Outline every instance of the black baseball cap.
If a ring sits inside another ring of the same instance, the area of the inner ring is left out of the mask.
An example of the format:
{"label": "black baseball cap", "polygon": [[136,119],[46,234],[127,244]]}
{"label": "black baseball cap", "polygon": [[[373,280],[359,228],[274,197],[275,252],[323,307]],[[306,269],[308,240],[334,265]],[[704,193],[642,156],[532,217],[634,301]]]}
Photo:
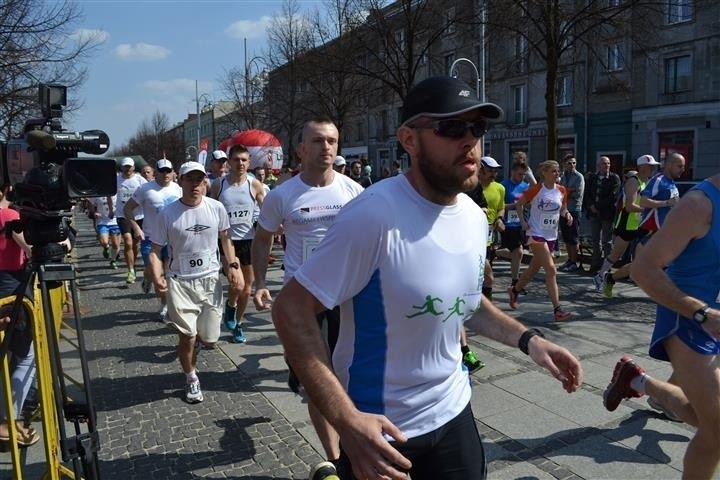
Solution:
{"label": "black baseball cap", "polygon": [[446,118],[456,116],[476,109],[480,117],[492,120],[500,120],[503,116],[503,110],[494,103],[483,103],[479,101],[473,89],[460,79],[445,76],[429,77],[416,85],[409,91],[402,108],[402,124],[421,116],[426,116],[436,118]]}

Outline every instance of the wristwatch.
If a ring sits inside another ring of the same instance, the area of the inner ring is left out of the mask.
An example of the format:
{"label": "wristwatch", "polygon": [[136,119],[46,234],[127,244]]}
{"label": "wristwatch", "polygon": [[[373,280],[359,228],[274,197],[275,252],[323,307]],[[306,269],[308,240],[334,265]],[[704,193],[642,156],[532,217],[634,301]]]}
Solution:
{"label": "wristwatch", "polygon": [[229,263],[228,266],[230,268],[237,269],[241,268],[240,267],[238,262],[231,262],[233,263]]}
{"label": "wristwatch", "polygon": [[706,306],[699,309],[693,313],[693,320],[700,324],[704,323],[707,319],[710,308],[707,304]]}

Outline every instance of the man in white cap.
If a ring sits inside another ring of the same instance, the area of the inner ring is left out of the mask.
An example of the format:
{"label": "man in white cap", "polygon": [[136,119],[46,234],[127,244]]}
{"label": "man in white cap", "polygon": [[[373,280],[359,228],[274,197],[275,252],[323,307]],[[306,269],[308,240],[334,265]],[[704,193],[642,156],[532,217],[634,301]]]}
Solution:
{"label": "man in white cap", "polygon": [[[223,304],[222,284],[219,280],[218,238],[228,264],[228,279],[234,288],[242,288],[242,277],[232,243],[228,234],[230,226],[226,209],[220,202],[205,195],[206,172],[202,164],[192,161],[181,164],[179,183],[182,189],[182,197],[168,205],[161,211],[153,228],[152,249],[149,256],[152,279],[158,293],[167,293],[167,323],[179,333],[178,357],[186,379],[186,402],[197,403],[204,400],[196,370],[197,354],[196,341],[208,348],[212,348],[219,338]],[[167,275],[164,274],[160,251],[167,245],[169,260]]]}
{"label": "man in white cap", "polygon": [[227,172],[227,157],[226,153],[222,150],[216,150],[212,152],[210,159],[210,172],[208,175],[208,179],[211,184],[217,179],[223,177]]}
{"label": "man in white cap", "polygon": [[[685,169],[685,159],[681,154],[673,153],[666,158],[662,170],[651,177],[640,193],[639,206],[644,209],[640,220],[637,249],[641,249],[648,240],[650,236],[660,228],[670,210],[679,200],[680,195],[674,181],[680,178]],[[632,263],[628,263],[614,273],[609,271],[603,276],[602,289],[606,297],[611,298],[613,293],[613,287],[616,281],[629,277]],[[659,165],[651,155],[644,155],[638,158],[638,168],[643,164],[655,166]]]}
{"label": "man in white cap", "polygon": [[[413,479],[484,479],[487,473],[485,455],[470,406],[471,388],[460,354],[459,338],[463,325],[509,346],[516,346],[551,373],[569,393],[578,389],[582,382],[581,365],[568,351],[543,338],[539,329],[528,329],[482,297],[482,284],[488,226],[484,212],[464,193],[477,185],[482,143],[488,120],[500,119],[502,112],[497,105],[479,102],[472,87],[453,77],[430,77],[412,88],[405,99],[397,138],[412,161],[407,173],[386,179],[344,206],[311,256],[303,263],[278,295],[272,310],[274,323],[287,355],[309,396],[340,435],[341,455],[337,475],[343,479],[406,479],[408,471]],[[341,309],[341,331],[331,364],[315,321],[315,312],[338,305]]]}
{"label": "man in white cap", "polygon": [[481,159],[481,168],[479,172],[479,181],[487,206],[484,210],[486,214],[488,223],[488,232],[484,278],[484,282],[482,292],[488,299],[492,299],[492,293],[494,281],[494,277],[492,269],[492,262],[495,258],[494,247],[495,240],[494,231],[498,231],[501,235],[504,231],[504,225],[503,221],[505,202],[505,189],[503,185],[495,180],[502,166],[492,157],[484,155]]}
{"label": "man in white cap", "polygon": [[[173,180],[173,163],[164,157],[158,161],[156,167],[157,173],[153,180],[139,187],[125,205],[124,210],[125,215],[132,227],[134,238],[141,238],[140,250],[145,266],[143,274],[142,287],[144,293],[149,293],[152,285],[150,278],[149,255],[152,248],[152,231],[158,215],[165,207],[182,196],[182,189]],[[156,292],[161,304],[159,319],[163,320],[167,312],[166,297],[164,293]],[[141,226],[132,219],[132,211],[138,206],[142,208],[144,213],[144,218]],[[161,251],[161,260],[166,261],[168,257],[166,247]]]}
{"label": "man in white cap", "polygon": [[599,285],[598,290],[604,290],[606,295],[612,296],[612,283],[604,281],[606,277],[615,279],[628,277],[630,267],[619,269],[615,275],[608,276],[613,266],[622,256],[631,243],[645,234],[639,227],[643,209],[640,205],[641,194],[650,178],[656,173],[659,163],[650,155],[642,155],[636,160],[637,170],[626,172],[622,189],[621,206],[614,228],[613,248],[610,253],[604,260],[603,265],[594,279],[595,285]]}
{"label": "man in white cap", "polygon": [[[123,238],[124,248],[124,257],[127,268],[126,284],[132,284],[136,281],[135,264],[139,252],[140,238],[134,238],[132,226],[125,215],[125,204],[139,187],[147,182],[142,176],[135,172],[135,161],[129,157],[125,157],[121,162],[120,172],[117,178],[117,187],[116,204],[113,204],[112,198],[108,196],[108,204],[110,212],[110,218],[115,216]],[[138,206],[131,213],[131,217],[138,225],[142,226],[144,216],[142,207]]]}
{"label": "man in white cap", "polygon": [[334,158],[335,159],[333,163],[333,169],[337,172],[344,175],[346,170],[346,161],[344,157],[339,155]]}

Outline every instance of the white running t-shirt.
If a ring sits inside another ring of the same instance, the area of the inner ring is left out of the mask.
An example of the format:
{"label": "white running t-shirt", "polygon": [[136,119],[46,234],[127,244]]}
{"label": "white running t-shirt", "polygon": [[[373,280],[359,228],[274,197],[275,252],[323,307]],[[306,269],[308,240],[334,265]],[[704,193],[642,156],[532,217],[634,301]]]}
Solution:
{"label": "white running t-shirt", "polygon": [[333,356],[334,370],[356,407],[363,412],[386,415],[410,439],[434,430],[457,416],[468,404],[471,394],[467,370],[463,369],[459,339],[464,323],[480,305],[488,232],[487,216],[466,194],[460,194],[456,205],[444,206],[434,204],[417,193],[403,174],[375,184],[340,212],[318,249],[295,274],[295,278],[328,309],[341,304],[340,334]]}
{"label": "white running t-shirt", "polygon": [[218,256],[218,244],[219,232],[230,229],[226,210],[220,202],[205,196],[199,206],[191,207],[178,200],[169,205],[159,213],[153,234],[152,243],[160,245],[168,244],[169,261],[169,273],[179,278],[192,279],[217,275],[220,267]]}
{"label": "white running t-shirt", "polygon": [[163,188],[154,180],[139,187],[132,196],[133,200],[141,207],[144,214],[142,229],[146,239],[151,239],[154,224],[160,211],[168,205],[182,197],[182,188],[174,182],[171,182]]}
{"label": "white running t-shirt", "polygon": [[552,189],[548,188],[541,182],[529,187],[524,194],[524,198],[527,200],[531,207],[528,223],[529,228],[527,234],[533,237],[539,237],[549,241],[557,240],[559,224],[560,214],[563,205],[567,203],[567,192],[564,186],[557,184]]}
{"label": "white running t-shirt", "polygon": [[[109,206],[107,201],[107,197],[94,197],[89,200],[94,207],[97,212],[100,213],[100,218],[96,221],[97,225],[106,225],[108,226],[117,225],[117,218],[114,216],[113,218],[109,218]],[[111,197],[113,204],[115,204],[117,200],[115,195]]]}
{"label": "white running t-shirt", "polygon": [[[122,174],[117,174],[117,192],[116,203],[114,208],[116,217],[121,218],[125,218],[124,209],[125,205],[139,187],[147,182],[147,179],[136,173],[129,178],[125,178]],[[133,211],[135,221],[143,218],[143,212],[142,207],[138,206]]]}
{"label": "white running t-shirt", "polygon": [[285,284],[292,277],[297,269],[311,254],[320,242],[340,209],[364,190],[361,186],[344,175],[335,173],[332,184],[322,187],[312,187],[303,182],[300,174],[272,189],[265,198],[257,223],[264,229],[270,232],[276,232],[282,224],[287,243],[284,260],[285,271],[284,280]]}

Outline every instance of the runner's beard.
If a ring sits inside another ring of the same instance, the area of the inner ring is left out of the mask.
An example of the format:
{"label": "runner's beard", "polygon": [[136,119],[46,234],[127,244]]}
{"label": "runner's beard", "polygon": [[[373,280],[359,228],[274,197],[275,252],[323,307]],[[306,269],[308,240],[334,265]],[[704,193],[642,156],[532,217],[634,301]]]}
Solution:
{"label": "runner's beard", "polygon": [[[421,172],[425,180],[430,187],[438,193],[449,196],[472,190],[476,187],[479,181],[478,175],[479,165],[474,173],[470,174],[458,172],[457,168],[459,164],[469,160],[468,154],[462,154],[455,157],[450,165],[440,163],[430,158],[425,147],[424,142],[420,139],[416,163],[413,167],[417,167]],[[474,162],[478,163],[477,158]]]}

